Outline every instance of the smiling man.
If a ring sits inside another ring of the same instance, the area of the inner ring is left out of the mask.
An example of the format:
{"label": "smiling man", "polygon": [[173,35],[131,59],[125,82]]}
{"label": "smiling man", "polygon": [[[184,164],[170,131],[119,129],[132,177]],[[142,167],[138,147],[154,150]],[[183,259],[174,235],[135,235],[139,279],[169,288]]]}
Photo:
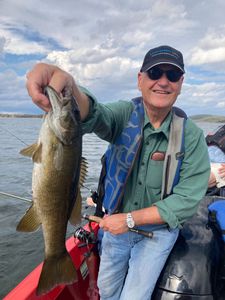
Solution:
{"label": "smiling man", "polygon": [[[72,76],[55,66],[44,64],[37,64],[32,71],[28,73],[27,87],[30,95],[36,104],[46,110],[50,109],[48,100],[42,92],[42,87],[48,84],[52,86],[59,92],[66,88],[71,88],[79,106],[83,123],[83,133],[95,132],[99,137],[109,142],[109,147],[104,157],[106,172],[103,184],[104,190],[103,204],[109,214],[99,223],[104,232],[98,283],[101,299],[120,300],[134,299],[139,300],[150,300],[153,292],[157,279],[178,236],[182,224],[194,215],[200,201],[206,192],[210,170],[208,154],[203,133],[182,111],[173,107],[182,86],[185,71],[182,53],[169,46],[160,46],[149,51],[145,57],[138,76],[138,87],[142,95],[130,101],[120,101],[104,105],[98,102],[87,90],[77,87]],[[135,233],[134,229],[145,230],[153,233],[153,237],[149,238]]]}

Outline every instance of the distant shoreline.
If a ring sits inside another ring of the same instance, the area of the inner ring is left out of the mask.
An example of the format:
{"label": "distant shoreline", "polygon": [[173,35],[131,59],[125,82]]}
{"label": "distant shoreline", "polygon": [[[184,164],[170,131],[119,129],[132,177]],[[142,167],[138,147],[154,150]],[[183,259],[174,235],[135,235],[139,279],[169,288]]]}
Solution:
{"label": "distant shoreline", "polygon": [[[211,115],[201,114],[203,115],[198,115],[188,116],[195,122],[200,122],[217,123],[225,123],[225,116]],[[15,114],[11,113],[3,114],[5,113],[0,113],[0,118],[42,118],[43,116],[43,114],[33,115],[35,114]]]}
{"label": "distant shoreline", "polygon": [[4,114],[0,113],[0,118],[42,118],[43,116],[43,114],[36,115],[30,114]]}
{"label": "distant shoreline", "polygon": [[205,115],[194,115],[189,117],[195,122],[199,122],[216,123],[225,123],[225,116],[213,115],[209,115],[203,114]]}

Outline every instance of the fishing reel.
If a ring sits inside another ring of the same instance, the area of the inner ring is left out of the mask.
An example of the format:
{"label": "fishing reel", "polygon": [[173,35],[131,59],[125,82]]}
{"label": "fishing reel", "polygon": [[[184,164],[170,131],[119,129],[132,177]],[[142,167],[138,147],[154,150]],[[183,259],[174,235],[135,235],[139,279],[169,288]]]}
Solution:
{"label": "fishing reel", "polygon": [[84,255],[86,258],[90,257],[92,251],[92,247],[89,246],[92,244],[97,244],[97,238],[94,232],[90,229],[90,231],[85,230],[83,227],[80,227],[76,229],[74,233],[74,238],[75,238],[84,243],[79,244],[78,246],[79,248],[84,247],[88,248],[87,249],[87,250],[84,254]]}
{"label": "fishing reel", "polygon": [[82,227],[80,227],[76,229],[74,233],[74,237],[78,239],[80,241],[84,243],[85,244],[82,244],[78,247],[87,246],[89,244],[93,244],[97,243],[97,237],[96,237],[94,232],[92,231],[90,231],[90,232],[86,230]]}

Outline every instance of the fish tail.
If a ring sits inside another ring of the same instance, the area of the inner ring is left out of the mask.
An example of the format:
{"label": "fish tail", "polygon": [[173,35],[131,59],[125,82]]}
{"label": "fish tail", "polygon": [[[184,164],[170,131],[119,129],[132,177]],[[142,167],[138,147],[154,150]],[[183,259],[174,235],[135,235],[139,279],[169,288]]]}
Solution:
{"label": "fish tail", "polygon": [[71,284],[77,281],[77,272],[75,268],[71,258],[67,251],[64,254],[59,257],[49,258],[45,259],[39,281],[36,293],[37,295],[38,296],[44,294],[45,294],[55,287],[56,285],[63,284]]}

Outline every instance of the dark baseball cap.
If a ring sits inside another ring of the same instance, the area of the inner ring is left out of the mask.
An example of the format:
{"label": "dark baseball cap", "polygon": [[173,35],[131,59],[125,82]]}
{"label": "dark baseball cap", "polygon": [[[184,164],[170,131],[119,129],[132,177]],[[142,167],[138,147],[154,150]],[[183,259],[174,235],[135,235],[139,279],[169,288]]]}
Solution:
{"label": "dark baseball cap", "polygon": [[184,66],[183,57],[182,53],[174,48],[171,47],[166,45],[163,45],[149,50],[145,56],[144,59],[142,66],[140,70],[141,72],[145,72],[151,68],[157,65],[162,64],[170,64],[175,66],[180,69],[183,73],[185,73]]}

